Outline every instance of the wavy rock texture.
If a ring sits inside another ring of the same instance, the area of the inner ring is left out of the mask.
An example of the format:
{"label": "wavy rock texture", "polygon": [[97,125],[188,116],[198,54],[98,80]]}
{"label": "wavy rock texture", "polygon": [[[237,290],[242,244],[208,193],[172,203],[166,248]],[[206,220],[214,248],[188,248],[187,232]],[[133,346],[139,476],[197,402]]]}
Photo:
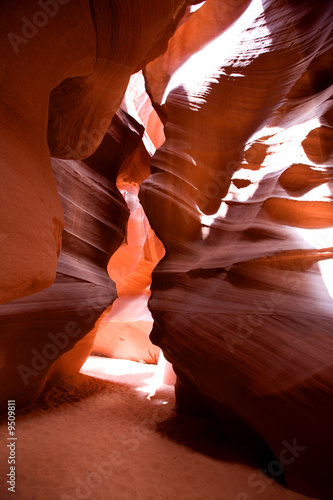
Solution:
{"label": "wavy rock texture", "polygon": [[[267,0],[262,3],[255,1],[227,35],[210,36],[210,20],[196,12],[176,32],[165,54],[145,68],[148,89],[165,124],[166,142],[156,151],[151,163],[152,175],[141,185],[140,198],[152,227],[166,248],[166,254],[153,273],[152,296],[148,304],[155,320],[151,340],[162,348],[167,359],[172,362],[178,377],[177,389],[179,405],[209,405],[219,415],[227,434],[234,438],[264,439],[280,462],[270,462],[271,474],[277,478],[282,476],[282,465],[288,487],[322,499],[331,498],[332,484],[330,464],[333,436],[331,421],[332,409],[333,312],[332,305],[333,210],[332,195],[332,95],[333,5],[329,0],[316,4],[308,1]],[[185,24],[199,20],[202,25],[200,39]],[[183,44],[186,32],[187,47],[199,46],[203,49],[180,68],[192,51]],[[212,7],[230,2],[205,2]],[[175,46],[180,53],[174,61]]]}
{"label": "wavy rock texture", "polygon": [[[283,468],[288,487],[327,500],[331,495],[333,317],[332,308],[332,142],[333,116],[332,96],[333,4],[328,0],[315,3],[308,0],[255,0],[229,33],[224,33],[249,5],[249,0],[209,0],[193,14],[186,0],[57,1],[54,12],[30,1],[3,2],[0,21],[3,38],[0,66],[1,194],[1,229],[0,302],[15,300],[1,307],[1,400],[16,399],[17,406],[27,405],[39,395],[46,382],[78,370],[92,348],[95,334],[109,312],[101,315],[116,297],[115,288],[106,271],[109,258],[122,241],[129,211],[116,186],[116,179],[132,205],[132,214],[142,214],[133,193],[148,172],[149,155],[157,148],[151,163],[152,175],[142,183],[140,198],[151,225],[167,251],[154,272],[150,308],[155,322],[151,338],[174,366],[178,379],[176,387],[179,406],[217,412],[229,437],[263,446],[266,442],[280,463],[273,459],[268,466],[270,474],[280,480]],[[158,257],[159,245],[145,222],[133,225],[133,252],[123,275],[116,276],[116,260],[108,266],[128,304],[132,298],[146,298],[150,271]],[[132,105],[130,99],[109,125],[124,96],[130,75],[144,67],[147,89],[164,124],[165,141],[156,115],[140,92]],[[123,266],[127,247],[123,247],[118,257]]]}
{"label": "wavy rock texture", "polygon": [[93,353],[118,358],[151,363],[157,363],[159,352],[159,348],[150,342],[149,337],[153,324],[152,319],[147,307],[147,301],[150,295],[149,290],[151,282],[151,274],[158,261],[164,256],[164,248],[150,227],[142,207],[139,203],[138,194],[139,187],[129,184],[122,187],[121,192],[130,210],[130,214],[126,230],[126,245],[122,245],[111,258],[108,267],[109,274],[116,284],[118,297],[112,306],[107,309],[98,327],[94,344]]}
{"label": "wavy rock texture", "polygon": [[123,197],[116,186],[117,172],[124,161],[139,145],[144,128],[135,122],[125,111],[119,111],[115,116],[109,129],[96,153],[84,161],[52,159],[52,165],[65,217],[66,224],[63,236],[63,243],[54,284],[49,288],[26,298],[21,298],[1,306],[0,313],[2,362],[0,366],[1,374],[1,401],[15,398],[19,407],[28,404],[39,395],[46,382],[78,371],[92,350],[95,334],[94,326],[103,312],[117,297],[115,284],[108,275],[107,266],[111,256],[123,241],[129,211]]}
{"label": "wavy rock texture", "polygon": [[[19,407],[27,404],[37,397],[47,381],[79,369],[92,347],[95,333],[94,324],[105,309],[116,297],[115,287],[106,273],[107,261],[123,240],[128,212],[126,205],[115,184],[119,168],[140,143],[144,128],[126,112],[120,112],[109,125],[122,100],[131,74],[162,52],[186,8],[187,0],[171,0],[158,4],[152,0],[137,3],[133,1],[85,1],[31,2],[20,0],[13,3],[5,2],[1,11],[0,27],[3,34],[0,72],[2,93],[0,101],[2,144],[0,151],[2,175],[1,190],[1,228],[0,303],[16,299],[1,308],[1,349],[0,366],[3,383],[1,393],[2,399],[15,398]],[[56,272],[61,243],[63,248]],[[53,287],[41,292],[55,280]],[[58,159],[50,160],[50,154]]]}
{"label": "wavy rock texture", "polygon": [[167,0],[159,3],[152,0],[137,2],[133,0],[80,0],[45,2],[33,2],[25,0],[16,0],[12,2],[5,1],[1,7],[0,30],[2,34],[0,70],[1,93],[0,106],[0,128],[2,140],[0,151],[2,178],[0,195],[1,201],[1,230],[0,303],[6,302],[41,290],[51,285],[55,277],[64,221],[56,185],[52,173],[49,148],[53,157],[84,159],[96,150],[109,126],[112,117],[121,103],[130,76],[163,51],[186,7],[188,0]]}
{"label": "wavy rock texture", "polygon": [[149,336],[153,325],[153,321],[147,307],[147,302],[150,295],[151,274],[156,265],[165,253],[163,246],[152,230],[138,198],[139,185],[150,175],[150,160],[157,147],[164,142],[163,126],[152,106],[145,89],[142,71],[131,77],[122,105],[139,126],[145,127],[140,145],[122,164],[117,180],[117,185],[125,200],[130,212],[128,223],[126,229],[126,240],[111,258],[108,264],[108,273],[116,284],[118,296],[114,304],[108,307],[98,325],[92,353],[113,357],[127,359],[149,363],[157,363],[160,349],[151,343]]}

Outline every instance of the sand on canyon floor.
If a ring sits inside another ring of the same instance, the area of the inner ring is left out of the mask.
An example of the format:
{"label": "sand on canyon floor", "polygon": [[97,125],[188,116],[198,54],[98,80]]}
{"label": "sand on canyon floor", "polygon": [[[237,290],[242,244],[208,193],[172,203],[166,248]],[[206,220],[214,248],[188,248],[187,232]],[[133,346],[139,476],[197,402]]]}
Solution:
{"label": "sand on canyon floor", "polygon": [[259,471],[254,457],[250,450],[224,443],[215,424],[200,418],[176,413],[174,391],[172,386],[162,384],[151,398],[147,398],[153,383],[156,366],[129,361],[90,356],[79,374],[45,390],[38,402],[28,409],[16,412],[16,456],[15,473],[16,487],[15,494],[7,490],[8,457],[7,439],[8,435],[7,420],[2,419],[0,429],[0,499],[23,500],[223,500],[301,500],[307,497],[283,488]]}

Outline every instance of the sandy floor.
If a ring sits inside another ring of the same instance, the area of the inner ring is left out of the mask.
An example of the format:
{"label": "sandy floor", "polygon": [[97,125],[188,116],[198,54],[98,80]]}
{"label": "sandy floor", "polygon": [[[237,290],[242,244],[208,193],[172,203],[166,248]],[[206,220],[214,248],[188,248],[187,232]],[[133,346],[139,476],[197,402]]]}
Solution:
{"label": "sandy floor", "polygon": [[248,451],[220,444],[218,430],[201,419],[175,414],[173,387],[163,385],[149,401],[147,397],[153,378],[155,366],[119,360],[96,357],[89,357],[80,374],[44,393],[36,406],[17,415],[16,494],[7,491],[6,476],[8,471],[6,441],[8,435],[5,423],[0,426],[0,499],[33,500],[73,500],[77,499],[108,500],[300,500],[306,497],[284,489],[271,481],[257,470],[254,459]]}

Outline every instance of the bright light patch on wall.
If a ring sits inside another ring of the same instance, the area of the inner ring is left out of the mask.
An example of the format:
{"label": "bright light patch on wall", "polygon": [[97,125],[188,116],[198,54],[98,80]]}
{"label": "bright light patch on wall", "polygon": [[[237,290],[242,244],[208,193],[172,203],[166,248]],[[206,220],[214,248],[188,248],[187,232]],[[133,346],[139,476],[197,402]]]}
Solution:
{"label": "bright light patch on wall", "polygon": [[151,399],[155,394],[159,387],[164,383],[164,379],[167,362],[161,350],[160,352],[158,363],[153,377],[148,381],[147,385],[144,386],[137,389],[139,391],[148,393],[147,399]]}
{"label": "bright light patch on wall", "polygon": [[321,249],[332,248],[333,252],[333,228],[317,229],[312,229],[294,228],[297,233],[299,234],[301,238],[309,244],[311,248],[317,249]]}
{"label": "bright light patch on wall", "polygon": [[192,5],[190,8],[190,12],[192,13],[196,11],[200,8],[205,4],[205,1],[202,2],[196,5]]}
{"label": "bright light patch on wall", "polygon": [[[325,251],[323,258],[326,254],[328,257],[333,255],[333,228],[317,229],[312,229],[294,228],[301,238],[308,243],[311,248]],[[318,265],[321,275],[322,280],[326,287],[327,291],[331,298],[333,298],[333,259],[331,258],[322,259],[324,260],[319,261]]]}
{"label": "bright light patch on wall", "polygon": [[333,299],[333,259],[328,259],[330,260],[325,260],[321,261],[318,263],[321,274],[322,279],[327,289],[327,291],[331,298]]}
{"label": "bright light patch on wall", "polygon": [[[189,95],[195,99],[204,99],[205,89],[219,77],[222,65],[235,53],[235,48],[244,32],[263,11],[261,0],[253,0],[251,4],[239,19],[229,28],[199,51],[193,55],[173,74],[167,87],[162,100],[162,104],[165,103],[167,96],[171,91],[180,86],[184,86]],[[271,42],[268,29],[263,27],[266,31],[259,35],[264,37],[260,41],[259,51],[265,49],[264,45]],[[246,43],[259,43],[252,40],[246,40]]]}
{"label": "bright light patch on wall", "polygon": [[214,214],[210,215],[207,215],[202,212],[201,211],[197,205],[196,207],[200,215],[200,219],[202,227],[201,228],[201,232],[202,240],[205,241],[209,236],[210,232],[210,228],[211,226],[217,218],[225,218],[228,212],[228,204],[222,201],[218,211]]}
{"label": "bright light patch on wall", "polygon": [[301,144],[310,131],[320,126],[319,120],[316,118],[304,122],[304,123],[294,125],[287,128],[277,127],[265,127],[257,132],[249,138],[246,148],[256,141],[260,142],[262,137],[267,137],[264,142],[269,148],[269,153],[262,164],[265,167],[251,173],[256,182],[260,182],[269,172],[282,171],[295,163],[300,163],[311,164],[305,153]]}

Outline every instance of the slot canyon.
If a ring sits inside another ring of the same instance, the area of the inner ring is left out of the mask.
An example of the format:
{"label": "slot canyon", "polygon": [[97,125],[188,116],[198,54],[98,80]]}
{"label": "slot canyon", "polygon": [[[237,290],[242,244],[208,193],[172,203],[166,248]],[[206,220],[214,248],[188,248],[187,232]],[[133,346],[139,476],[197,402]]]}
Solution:
{"label": "slot canyon", "polygon": [[333,6],[332,0],[4,0],[0,2],[1,49],[0,58],[0,254],[0,499],[35,500],[276,500],[333,499]]}

